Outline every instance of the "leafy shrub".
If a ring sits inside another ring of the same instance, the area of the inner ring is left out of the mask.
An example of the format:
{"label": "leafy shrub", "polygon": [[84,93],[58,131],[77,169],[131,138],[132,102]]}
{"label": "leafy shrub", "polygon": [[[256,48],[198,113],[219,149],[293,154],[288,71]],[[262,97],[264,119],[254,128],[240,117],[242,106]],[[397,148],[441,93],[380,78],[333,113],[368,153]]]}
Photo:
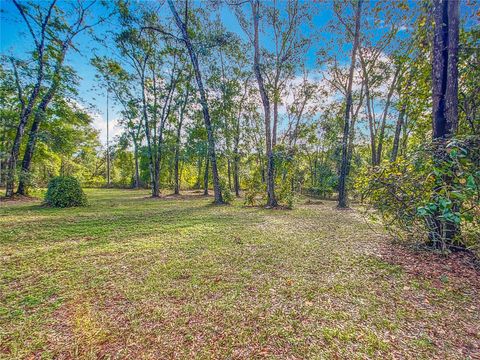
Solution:
{"label": "leafy shrub", "polygon": [[334,170],[331,167],[324,164],[319,164],[316,168],[315,174],[316,176],[314,180],[315,185],[308,187],[304,189],[305,193],[311,196],[326,199],[331,198],[338,186],[338,176]]}
{"label": "leafy shrub", "polygon": [[69,176],[59,176],[51,179],[49,182],[47,191],[44,199],[46,204],[53,207],[59,207],[61,208],[79,206],[85,206],[87,203],[87,198],[81,187],[79,182],[76,178]]}
{"label": "leafy shrub", "polygon": [[257,205],[257,201],[260,197],[263,201],[265,194],[265,185],[261,181],[261,176],[258,171],[246,178],[245,196],[245,200],[244,204],[247,206],[253,206]]}
{"label": "leafy shrub", "polygon": [[[410,238],[415,238],[423,241],[435,248],[444,251],[458,247],[470,249],[480,254],[480,139],[473,137],[461,139],[453,139],[444,144],[431,144],[419,149],[407,158],[401,158],[394,162],[372,169],[366,170],[359,178],[356,184],[364,203],[375,209],[388,229],[399,235],[405,234]],[[452,240],[448,233],[453,229],[462,229]]]}
{"label": "leafy shrub", "polygon": [[220,184],[223,200],[226,204],[230,204],[233,200],[234,198],[229,186],[228,185],[223,179],[220,180]]}
{"label": "leafy shrub", "polygon": [[293,209],[294,206],[296,201],[296,194],[294,190],[292,188],[292,184],[291,179],[286,178],[286,181],[283,181],[277,193],[277,199],[280,203],[284,205],[289,209]]}

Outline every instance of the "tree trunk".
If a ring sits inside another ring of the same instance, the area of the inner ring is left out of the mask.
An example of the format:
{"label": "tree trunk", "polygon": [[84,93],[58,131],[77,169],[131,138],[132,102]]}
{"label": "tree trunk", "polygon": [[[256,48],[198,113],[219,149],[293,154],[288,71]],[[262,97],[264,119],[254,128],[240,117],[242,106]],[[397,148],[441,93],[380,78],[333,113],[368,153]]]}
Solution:
{"label": "tree trunk", "polygon": [[450,131],[446,128],[445,107],[445,95],[447,80],[448,43],[448,17],[447,8],[448,4],[446,0],[434,0],[434,20],[435,22],[433,48],[432,67],[432,79],[433,123],[433,139],[444,138]]}
{"label": "tree trunk", "polygon": [[21,195],[27,195],[27,183],[29,182],[29,178],[30,166],[33,155],[39,129],[41,121],[40,118],[45,116],[43,110],[41,115],[39,114],[40,110],[37,110],[29,135],[29,136],[23,159],[22,164],[17,193]]}
{"label": "tree trunk", "polygon": [[6,175],[6,197],[12,197],[14,193],[14,182],[15,178],[16,164],[18,159],[21,141],[23,137],[25,126],[29,116],[22,115],[19,124],[17,127],[16,135],[13,144],[11,152],[7,162]]}
{"label": "tree trunk", "polygon": [[135,171],[134,188],[137,189],[140,187],[140,180],[139,165],[138,146],[136,140],[134,140],[134,153],[135,167]]}
{"label": "tree trunk", "polygon": [[227,173],[228,183],[228,187],[231,191],[232,188],[231,173],[231,162],[229,158],[227,160]]}
{"label": "tree trunk", "polygon": [[209,195],[209,162],[210,158],[207,154],[206,161],[206,162],[204,174],[204,194],[205,196]]}
{"label": "tree trunk", "polygon": [[357,49],[359,45],[360,33],[360,21],[362,0],[359,0],[357,4],[355,19],[355,28],[354,41],[348,82],[346,96],[346,106],[344,120],[344,127],[342,143],[342,160],[340,172],[339,183],[338,208],[348,208],[348,198],[346,182],[350,166],[350,162],[348,158],[348,148],[350,128],[350,118],[351,114],[350,111],[352,104],[352,89]]}
{"label": "tree trunk", "polygon": [[400,137],[405,115],[406,109],[406,104],[404,103],[401,108],[397,120],[394,137],[392,151],[390,159],[391,162],[395,162],[397,158],[398,154],[399,145],[400,141]]}
{"label": "tree trunk", "polygon": [[240,197],[240,192],[239,171],[239,167],[240,157],[238,148],[239,142],[239,120],[237,123],[237,132],[235,140],[234,149],[234,165],[233,163],[234,169],[233,168],[234,176],[234,188],[236,197]]}
{"label": "tree trunk", "polygon": [[179,168],[179,164],[181,137],[181,130],[183,122],[183,119],[184,113],[188,98],[188,90],[184,102],[180,111],[179,121],[177,129],[176,137],[175,152],[174,177],[175,184],[174,193],[178,195],[180,191],[180,183]]}
{"label": "tree trunk", "polygon": [[273,120],[272,139],[272,145],[273,149],[276,145],[277,139],[278,115],[278,102],[276,94],[275,95],[275,96],[273,104]]}
{"label": "tree trunk", "polygon": [[174,194],[178,195],[180,192],[180,188],[179,169],[179,143],[176,147],[175,151],[175,155],[174,174],[174,182],[175,180],[174,189]]}
{"label": "tree trunk", "polygon": [[182,34],[183,40],[187,48],[193,67],[198,88],[206,130],[207,130],[208,146],[209,155],[212,168],[212,173],[215,203],[220,204],[224,203],[222,195],[219,176],[217,166],[213,128],[211,122],[207,100],[199,66],[197,56],[192,46],[186,26],[182,21],[174,5],[173,0],[168,0],[168,3],[177,25]]}
{"label": "tree trunk", "polygon": [[144,127],[148,153],[149,163],[149,168],[151,183],[151,189],[152,197],[159,197],[159,187],[155,180],[155,160],[153,151],[152,146],[152,136],[148,117],[146,92],[145,85],[145,73],[146,59],[143,60],[141,71],[141,78],[140,80],[142,92],[142,115],[144,122]]}
{"label": "tree trunk", "polygon": [[20,147],[28,120],[32,112],[35,100],[37,99],[40,90],[40,86],[43,80],[43,62],[40,67],[38,78],[33,90],[30,96],[26,106],[23,106],[20,116],[20,120],[16,132],[10,155],[7,162],[6,175],[6,197],[12,197],[14,193],[14,183],[16,167],[20,151]]}
{"label": "tree trunk", "polygon": [[[26,195],[27,189],[27,179],[29,176],[31,161],[32,160],[41,123],[43,122],[46,116],[46,110],[54,96],[58,87],[60,79],[55,79],[52,85],[41,101],[36,111],[30,132],[22,163],[21,174],[19,181],[19,184],[17,192],[22,195]],[[58,72],[56,72],[55,76],[59,76],[59,74],[61,63],[58,67]]]}
{"label": "tree trunk", "polygon": [[459,41],[459,0],[448,0],[448,38],[447,77],[447,81],[445,93],[445,108],[446,128],[448,136],[455,136],[458,126],[458,63]]}
{"label": "tree trunk", "polygon": [[370,137],[371,157],[371,162],[374,167],[376,164],[377,155],[376,150],[377,150],[376,141],[376,137],[375,120],[373,114],[371,100],[369,79],[368,70],[364,59],[360,50],[359,54],[360,56],[360,60],[363,76],[363,80],[365,87],[365,96],[367,108],[367,112],[369,128]]}
{"label": "tree trunk", "polygon": [[380,165],[382,157],[383,145],[384,138],[385,134],[386,121],[388,114],[388,112],[393,94],[397,83],[397,80],[401,70],[401,66],[399,65],[396,70],[387,96],[386,102],[383,113],[379,136],[378,141],[378,145],[376,153],[376,158],[375,165]]}
{"label": "tree trunk", "polygon": [[259,29],[259,8],[260,4],[258,0],[253,0],[251,3],[254,31],[254,71],[257,81],[261,97],[264,110],[265,137],[266,143],[267,175],[266,173],[267,191],[267,207],[277,207],[277,201],[275,196],[274,161],[274,155],[272,149],[271,117],[270,110],[270,102],[268,97],[260,67]]}
{"label": "tree trunk", "polygon": [[202,162],[202,157],[199,157],[197,161],[197,170],[198,168],[197,175],[197,179],[196,183],[194,187],[197,189],[200,189],[201,187],[201,180],[202,170],[202,166],[203,160]]}
{"label": "tree trunk", "polygon": [[[459,31],[459,0],[435,0],[433,9],[435,22],[432,64],[432,89],[433,111],[433,139],[437,147],[433,155],[435,163],[441,166],[449,156],[446,149],[446,140],[455,135],[458,122],[458,53]],[[436,213],[433,217],[433,225],[430,230],[430,238],[432,245],[443,250],[451,243],[460,230],[459,224],[446,220],[441,220],[441,213]],[[443,174],[441,181],[449,186],[453,180],[451,175]],[[460,206],[454,203],[451,210],[458,211]],[[455,169],[451,170],[455,173]]]}
{"label": "tree trunk", "polygon": [[234,162],[234,188],[236,197],[240,197],[240,192],[239,173],[239,161],[238,156],[236,156]]}

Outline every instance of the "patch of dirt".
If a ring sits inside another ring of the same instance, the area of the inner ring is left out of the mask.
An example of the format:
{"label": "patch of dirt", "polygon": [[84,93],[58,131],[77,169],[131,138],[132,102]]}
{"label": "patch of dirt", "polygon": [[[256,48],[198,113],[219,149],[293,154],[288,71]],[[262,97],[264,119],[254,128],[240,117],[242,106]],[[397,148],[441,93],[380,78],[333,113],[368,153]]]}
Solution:
{"label": "patch of dirt", "polygon": [[0,203],[6,202],[13,203],[11,202],[24,203],[31,202],[40,200],[39,198],[31,196],[27,196],[15,194],[13,197],[9,197],[1,196],[0,199]]}
{"label": "patch of dirt", "polygon": [[153,198],[152,196],[148,196],[142,198],[145,200],[192,200],[196,199],[209,198],[213,197],[213,195],[204,195],[202,192],[201,194],[190,191],[192,192],[188,192],[179,194],[171,194],[165,195],[161,194],[158,198]]}
{"label": "patch of dirt", "polygon": [[443,255],[434,253],[424,250],[417,250],[407,246],[398,244],[395,245],[387,243],[379,246],[379,254],[382,259],[392,264],[399,265],[409,274],[422,277],[431,281],[437,287],[441,287],[447,283],[464,286],[467,284],[479,291],[480,291],[480,268],[473,254],[466,252],[455,252],[448,255]]}
{"label": "patch of dirt", "polygon": [[303,205],[323,205],[324,203],[324,202],[320,200],[315,200],[309,199],[303,203],[305,204]]}

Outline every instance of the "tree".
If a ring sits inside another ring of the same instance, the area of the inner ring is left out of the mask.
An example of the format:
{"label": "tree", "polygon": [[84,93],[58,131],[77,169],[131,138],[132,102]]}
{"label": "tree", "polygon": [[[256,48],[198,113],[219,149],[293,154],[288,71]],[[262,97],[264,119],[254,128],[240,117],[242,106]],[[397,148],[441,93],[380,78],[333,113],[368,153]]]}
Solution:
{"label": "tree", "polygon": [[176,127],[175,145],[174,166],[174,194],[180,194],[180,170],[179,168],[181,139],[182,127],[186,113],[191,94],[190,84],[191,76],[187,76],[183,81],[183,92],[180,96],[179,103],[178,117]]}
{"label": "tree", "polygon": [[197,86],[200,97],[200,102],[202,109],[205,125],[207,131],[208,143],[209,160],[211,164],[214,190],[214,202],[217,204],[223,204],[222,190],[220,185],[220,181],[217,166],[217,162],[215,146],[215,141],[206,94],[196,52],[191,41],[187,26],[188,26],[188,5],[186,2],[185,11],[185,19],[183,22],[178,13],[172,0],[167,0],[171,11],[174,17],[175,22],[182,36],[183,41],[188,51],[197,83]]}
{"label": "tree", "polygon": [[264,127],[265,149],[265,153],[267,164],[266,178],[267,192],[267,207],[275,207],[278,205],[275,193],[275,176],[272,127],[271,110],[271,100],[266,87],[262,70],[262,65],[260,44],[259,35],[260,9],[260,0],[249,0],[253,31],[253,35],[248,28],[248,23],[244,15],[241,10],[241,3],[235,3],[234,8],[240,23],[247,34],[253,46],[253,70],[256,80],[262,103],[264,115]]}
{"label": "tree", "polygon": [[[42,95],[34,113],[34,119],[29,134],[29,136],[22,163],[21,172],[17,193],[22,195],[26,195],[27,187],[27,180],[29,176],[30,166],[34,151],[40,126],[45,118],[45,113],[47,108],[64,81],[69,77],[64,75],[70,71],[65,71],[64,62],[67,51],[71,48],[74,38],[86,30],[91,28],[104,20],[101,16],[95,23],[89,24],[85,24],[91,8],[95,3],[95,1],[88,3],[80,3],[73,8],[75,16],[70,25],[60,12],[51,19],[53,13],[59,11],[54,7],[55,1],[52,2],[48,9],[45,18],[41,14],[37,19],[33,13],[34,9],[28,9],[14,1],[15,5],[19,10],[29,29],[36,45],[37,51],[41,53],[41,58],[38,68],[43,74],[37,78],[37,83],[39,87],[49,78],[50,85],[45,89],[41,89]],[[40,33],[40,41],[32,28],[34,23],[42,23]],[[19,95],[20,99],[22,96],[22,90],[17,76],[17,80]],[[50,70],[49,58],[54,59],[53,69]],[[24,115],[28,119],[31,110],[25,109]],[[49,39],[48,48],[45,50],[45,39]],[[48,53],[48,58],[44,58],[47,51]],[[40,95],[36,92],[35,99]],[[19,126],[24,123],[22,118]],[[63,36],[63,41],[57,40]],[[31,95],[35,95],[35,88]],[[11,191],[7,185],[7,192]],[[13,185],[10,181],[9,186]]]}
{"label": "tree", "polygon": [[[31,21],[27,14],[25,7],[14,0],[14,3],[26,25],[34,42],[37,61],[36,62],[36,73],[33,87],[27,89],[28,95],[24,93],[17,70],[17,60],[12,60],[12,66],[14,70],[15,78],[15,82],[18,94],[17,94],[20,105],[19,121],[17,127],[15,136],[7,164],[6,197],[12,197],[14,193],[15,172],[21,144],[27,122],[33,110],[34,105],[39,95],[44,78],[45,56],[45,49],[48,34],[47,29],[50,26],[52,13],[56,1],[54,0],[45,8],[38,7],[38,14],[35,21]],[[37,27],[36,32],[33,26]]]}
{"label": "tree", "polygon": [[[148,157],[152,197],[160,197],[160,189],[161,167],[164,159],[164,133],[172,108],[172,103],[178,82],[184,70],[184,61],[181,53],[170,37],[147,30],[158,27],[159,20],[155,13],[148,4],[140,8],[129,8],[128,3],[118,2],[118,8],[120,17],[121,31],[115,35],[115,41],[121,60],[125,64],[120,64],[110,59],[110,63],[115,65],[112,69],[118,68],[122,71],[115,72],[108,68],[99,70],[114,79],[117,84],[122,83],[122,87],[130,90],[126,93],[121,91],[116,97],[119,102],[125,105],[137,107],[141,119]],[[122,72],[127,74],[123,79],[119,77]]]}
{"label": "tree", "polygon": [[349,31],[353,37],[353,44],[347,89],[346,90],[346,100],[344,120],[344,125],[342,143],[342,157],[339,181],[339,185],[338,208],[347,208],[348,206],[347,184],[346,183],[350,165],[350,160],[348,156],[348,143],[350,135],[350,121],[352,101],[352,88],[354,72],[356,60],[356,56],[360,41],[361,8],[362,4],[362,0],[358,0],[356,5],[355,18],[355,29],[353,33]]}
{"label": "tree", "polygon": [[[458,54],[459,32],[459,2],[455,0],[434,0],[433,15],[435,24],[434,28],[432,65],[433,139],[438,147],[434,153],[434,160],[440,169],[449,156],[445,141],[454,136],[458,126]],[[459,224],[451,219],[441,219],[437,213],[433,221],[434,225],[431,236],[432,244],[437,247],[445,246],[445,241],[450,244],[459,231]],[[441,177],[441,181],[448,186],[452,181],[452,174],[445,172]],[[441,198],[441,192],[439,187],[437,197]],[[453,209],[459,211],[454,205]]]}

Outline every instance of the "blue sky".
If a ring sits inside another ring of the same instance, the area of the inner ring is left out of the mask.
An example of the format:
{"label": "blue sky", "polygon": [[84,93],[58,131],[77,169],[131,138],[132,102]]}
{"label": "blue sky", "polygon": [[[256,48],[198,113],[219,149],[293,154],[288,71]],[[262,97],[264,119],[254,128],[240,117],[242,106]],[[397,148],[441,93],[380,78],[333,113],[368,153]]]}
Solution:
{"label": "blue sky", "polygon": [[[106,137],[106,97],[104,91],[99,89],[95,80],[95,71],[89,61],[94,54],[101,55],[109,55],[109,50],[93,40],[88,34],[84,33],[76,39],[76,46],[80,51],[70,51],[66,62],[76,70],[81,79],[78,91],[80,97],[85,104],[93,104],[96,108],[98,113],[94,125],[101,130],[101,139],[104,144]],[[32,40],[25,25],[20,19],[18,12],[11,1],[5,0],[0,0],[0,4],[2,11],[0,19],[0,49],[2,54],[12,54],[26,58],[25,54],[32,49]],[[330,2],[319,2],[319,12],[313,17],[313,24],[314,30],[323,29],[333,15]],[[235,15],[226,5],[220,9],[220,16],[227,29],[238,34],[242,37],[246,37],[239,25]],[[322,43],[333,39],[327,31],[323,31],[318,41],[314,41],[306,57],[306,65],[310,68],[315,68],[317,59],[316,54]],[[109,31],[116,26],[113,19],[99,25],[95,29],[96,34],[108,40]],[[112,120],[111,133],[118,133],[120,129],[115,129],[116,107],[111,101],[110,119]],[[334,47],[332,51],[337,51],[342,59],[348,60],[348,52],[343,49]],[[169,17],[170,13],[165,4],[160,10]],[[105,9],[98,8],[96,15],[105,15]],[[204,7],[206,3],[197,0],[194,6],[200,6]],[[268,47],[268,40],[263,34],[263,45]],[[417,4],[410,0],[410,7],[414,8]],[[63,7],[66,0],[62,0],[58,4]],[[377,35],[381,33],[380,29]]]}

